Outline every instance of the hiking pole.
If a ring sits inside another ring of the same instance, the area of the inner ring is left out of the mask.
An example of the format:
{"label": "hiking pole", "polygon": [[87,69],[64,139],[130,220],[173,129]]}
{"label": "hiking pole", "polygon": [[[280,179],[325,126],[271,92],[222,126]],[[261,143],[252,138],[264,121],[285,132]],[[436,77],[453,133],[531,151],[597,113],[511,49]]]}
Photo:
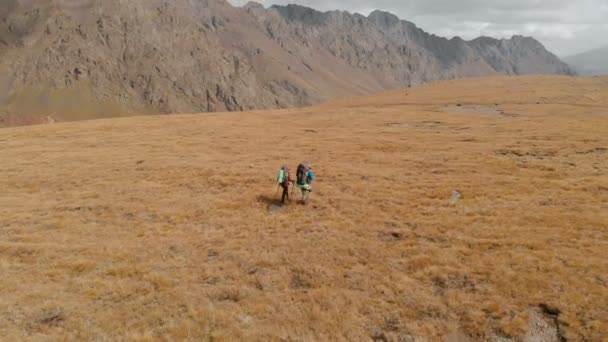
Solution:
{"label": "hiking pole", "polygon": [[273,198],[276,198],[277,197],[280,186],[280,183],[279,185],[278,183],[277,188],[275,192],[275,194]]}

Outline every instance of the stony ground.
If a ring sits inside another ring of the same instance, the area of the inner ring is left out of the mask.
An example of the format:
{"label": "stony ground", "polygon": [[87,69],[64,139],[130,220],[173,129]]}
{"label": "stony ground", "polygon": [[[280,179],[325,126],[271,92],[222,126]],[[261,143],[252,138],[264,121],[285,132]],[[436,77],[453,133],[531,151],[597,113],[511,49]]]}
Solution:
{"label": "stony ground", "polygon": [[[90,339],[178,340],[437,340],[445,336],[478,340],[503,340],[541,336],[551,339],[600,341],[608,336],[608,259],[608,78],[531,77],[482,79],[446,82],[369,98],[344,100],[311,108],[265,112],[131,118],[0,129],[0,335],[9,340]],[[274,177],[281,163],[295,165],[301,161],[311,162],[318,177],[309,207],[292,204],[271,215],[266,209],[275,199]],[[460,191],[461,200],[451,201],[453,191]]]}

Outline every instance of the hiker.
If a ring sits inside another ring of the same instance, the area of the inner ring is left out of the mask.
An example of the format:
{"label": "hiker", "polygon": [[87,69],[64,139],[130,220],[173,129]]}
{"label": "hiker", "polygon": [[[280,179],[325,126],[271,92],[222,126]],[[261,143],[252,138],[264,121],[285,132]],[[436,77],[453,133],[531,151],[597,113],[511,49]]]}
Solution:
{"label": "hiker", "polygon": [[296,187],[300,188],[302,192],[302,204],[307,204],[309,195],[312,191],[312,183],[315,179],[315,177],[311,166],[303,163],[298,166],[296,182]]}
{"label": "hiker", "polygon": [[289,192],[289,187],[290,183],[294,183],[294,180],[292,179],[289,166],[285,165],[284,166],[283,165],[279,171],[279,173],[277,179],[279,186],[283,189],[281,203],[285,204],[286,199],[290,201]]}

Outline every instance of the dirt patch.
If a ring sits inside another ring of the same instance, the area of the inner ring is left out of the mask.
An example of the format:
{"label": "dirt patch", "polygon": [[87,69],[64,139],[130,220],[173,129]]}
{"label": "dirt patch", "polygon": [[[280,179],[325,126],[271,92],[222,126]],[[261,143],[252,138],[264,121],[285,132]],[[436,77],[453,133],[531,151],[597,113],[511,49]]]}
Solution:
{"label": "dirt patch", "polygon": [[312,273],[304,270],[294,270],[291,277],[290,282],[290,289],[309,289],[314,287],[315,279]]}
{"label": "dirt patch", "polygon": [[502,149],[497,151],[496,149],[495,154],[501,156],[527,157],[531,157],[536,159],[540,159],[540,160],[548,158],[554,157],[558,154],[553,151],[526,151],[507,149]]}
{"label": "dirt patch", "polygon": [[61,324],[65,319],[62,309],[55,308],[55,309],[46,310],[41,313],[36,319],[37,323],[50,326],[57,326]]}
{"label": "dirt patch", "polygon": [[435,277],[433,280],[433,285],[435,293],[442,294],[447,290],[453,289],[462,290],[466,292],[476,292],[476,286],[474,282],[465,274],[460,274],[452,273],[445,276]]}
{"label": "dirt patch", "polygon": [[352,290],[363,291],[367,286],[367,279],[364,273],[360,272],[352,271],[347,271],[344,275],[344,280],[346,285],[348,289]]}
{"label": "dirt patch", "polygon": [[607,152],[608,150],[608,148],[600,147],[598,147],[593,149],[582,151],[577,151],[577,154],[603,154]]}
{"label": "dirt patch", "polygon": [[399,128],[405,128],[426,129],[431,129],[436,128],[443,125],[444,123],[440,121],[420,121],[416,122],[389,122],[385,124],[386,127]]}
{"label": "dirt patch", "polygon": [[274,215],[278,214],[282,212],[284,208],[284,206],[280,204],[271,203],[267,205],[267,212],[272,215]]}
{"label": "dirt patch", "polygon": [[231,302],[235,303],[239,302],[242,298],[242,294],[238,288],[222,288],[217,290],[216,290],[212,297],[216,299],[216,300],[226,302]]}
{"label": "dirt patch", "polygon": [[384,232],[379,232],[378,235],[378,239],[385,242],[395,242],[400,240],[403,239],[403,234],[399,232],[393,231],[386,231]]}
{"label": "dirt patch", "polygon": [[450,113],[472,113],[492,115],[509,116],[515,116],[514,114],[510,114],[506,113],[502,110],[496,106],[478,105],[451,105],[449,106],[441,107],[439,110],[443,112]]}

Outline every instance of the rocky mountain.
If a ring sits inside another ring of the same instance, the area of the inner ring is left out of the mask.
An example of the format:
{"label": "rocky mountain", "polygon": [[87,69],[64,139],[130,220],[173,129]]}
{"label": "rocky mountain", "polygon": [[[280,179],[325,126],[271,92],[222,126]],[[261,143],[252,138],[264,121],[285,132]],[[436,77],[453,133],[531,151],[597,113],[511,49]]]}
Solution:
{"label": "rocky mountain", "polygon": [[361,95],[385,89],[412,86],[435,80],[498,74],[570,74],[570,69],[534,39],[517,36],[505,41],[484,37],[471,41],[454,38],[449,40],[426,33],[412,24],[386,12],[376,11],[367,16],[338,11],[324,13],[296,5],[265,7],[252,2],[243,7],[234,7],[224,0],[3,0],[0,4],[0,114],[5,119],[50,115],[60,120],[71,120],[137,113],[168,113],[226,111],[301,106],[336,97]]}
{"label": "rocky mountain", "polygon": [[596,49],[583,53],[565,58],[564,60],[570,65],[579,73],[585,75],[608,75],[608,46]]}

